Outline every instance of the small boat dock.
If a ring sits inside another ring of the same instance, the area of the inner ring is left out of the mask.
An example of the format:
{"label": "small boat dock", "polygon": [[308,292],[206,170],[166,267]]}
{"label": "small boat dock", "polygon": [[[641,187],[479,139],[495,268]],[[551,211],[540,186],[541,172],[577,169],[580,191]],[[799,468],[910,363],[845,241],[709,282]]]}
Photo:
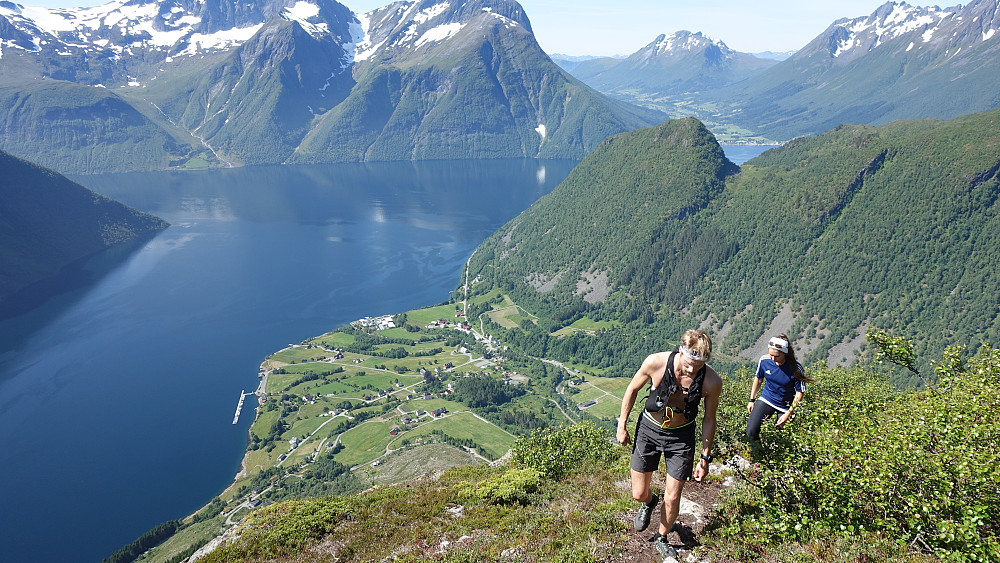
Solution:
{"label": "small boat dock", "polygon": [[241,392],[237,407],[236,408],[235,415],[233,421],[233,425],[237,424],[246,395],[245,390],[241,390]]}

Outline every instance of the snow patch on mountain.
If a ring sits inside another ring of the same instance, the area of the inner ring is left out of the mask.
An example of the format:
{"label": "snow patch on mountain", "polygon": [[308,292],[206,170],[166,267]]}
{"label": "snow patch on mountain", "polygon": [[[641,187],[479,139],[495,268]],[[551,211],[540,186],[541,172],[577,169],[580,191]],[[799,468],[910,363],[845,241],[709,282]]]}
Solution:
{"label": "snow patch on mountain", "polygon": [[304,0],[300,0],[292,6],[284,9],[281,14],[284,19],[297,22],[305,31],[314,37],[319,38],[330,33],[329,26],[326,22],[315,22],[310,20],[317,17],[320,13],[320,9],[318,5]]}
{"label": "snow patch on mountain", "polygon": [[661,35],[652,46],[652,55],[658,55],[662,53],[678,50],[691,51],[701,49],[711,44],[717,45],[725,54],[731,50],[722,41],[715,41],[699,32],[693,33],[686,31],[679,31],[669,35]]}
{"label": "snow patch on mountain", "polygon": [[891,4],[891,10],[881,8],[870,16],[834,23],[849,32],[847,36],[839,42],[832,56],[837,57],[850,53],[868,43],[869,51],[888,41],[921,28],[927,28],[923,35],[925,42],[929,41],[935,30],[938,23],[954,14],[936,7],[923,8],[910,6],[904,3]]}
{"label": "snow patch on mountain", "polygon": [[419,47],[426,43],[443,41],[457,34],[465,25],[457,22],[437,26],[428,30],[415,42],[415,46]]}
{"label": "snow patch on mountain", "polygon": [[843,29],[831,53],[833,57],[854,56],[863,52],[869,52],[887,42],[908,34],[918,35],[907,45],[906,52],[918,47],[922,44],[941,41],[953,47],[969,46],[979,38],[985,42],[995,37],[1000,26],[996,25],[997,2],[977,1],[965,6],[961,5],[943,9],[936,6],[926,7],[914,7],[903,2],[899,3],[891,2],[885,4],[869,16],[835,22],[833,27]]}
{"label": "snow patch on mountain", "polygon": [[[444,13],[450,6],[448,2],[443,2],[421,11],[410,19],[417,24],[422,24]],[[418,5],[414,4],[414,9]]]}
{"label": "snow patch on mountain", "polygon": [[351,42],[343,46],[348,55],[356,62],[360,62],[368,59],[381,45],[372,46],[368,31],[370,28],[371,17],[369,13],[356,15],[357,21],[350,23],[349,27],[351,35]]}
{"label": "snow patch on mountain", "polygon": [[298,20],[306,20],[319,14],[319,5],[301,0],[294,5],[284,10],[289,16]]}
{"label": "snow patch on mountain", "polygon": [[177,54],[179,55],[194,55],[206,49],[227,49],[233,46],[237,46],[249,40],[265,24],[259,24],[243,28],[235,28],[218,32],[211,34],[192,34],[188,40],[188,47]]}

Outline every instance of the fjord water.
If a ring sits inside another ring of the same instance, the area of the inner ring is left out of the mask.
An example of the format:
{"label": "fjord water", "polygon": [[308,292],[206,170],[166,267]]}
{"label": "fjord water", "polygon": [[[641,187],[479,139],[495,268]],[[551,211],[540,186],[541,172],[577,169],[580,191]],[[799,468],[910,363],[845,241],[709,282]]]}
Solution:
{"label": "fjord water", "polygon": [[257,387],[257,367],[267,354],[364,316],[393,313],[443,302],[457,285],[461,266],[483,239],[561,181],[575,163],[570,161],[505,160],[258,167],[209,171],[87,176],[74,179],[94,190],[166,219],[172,226],[149,240],[101,254],[76,266],[29,297],[32,309],[0,312],[0,368],[0,477],[5,489],[0,514],[0,561],[98,561],[159,523],[189,515],[227,487],[238,470],[256,402],[248,399],[238,425],[231,424],[240,392]]}
{"label": "fjord water", "polygon": [[255,402],[249,398],[238,425],[231,424],[240,392],[257,387],[257,366],[268,353],[364,316],[393,313],[446,300],[466,259],[484,238],[562,180],[574,162],[511,161],[356,164],[329,166],[247,168],[206,172],[137,174],[75,178],[94,190],[166,219],[172,226],[125,257],[102,255],[77,269],[75,276],[106,275],[97,280],[72,280],[71,289],[28,312],[0,321],[0,481],[5,483],[0,521],[0,559],[7,561],[96,561],[163,521],[187,516],[221,491],[238,471]]}

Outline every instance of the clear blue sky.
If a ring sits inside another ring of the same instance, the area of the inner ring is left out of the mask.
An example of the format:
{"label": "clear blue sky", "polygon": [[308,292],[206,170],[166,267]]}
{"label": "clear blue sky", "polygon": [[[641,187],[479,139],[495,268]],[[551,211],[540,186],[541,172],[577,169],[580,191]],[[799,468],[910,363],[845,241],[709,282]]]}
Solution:
{"label": "clear blue sky", "polygon": [[[652,41],[657,35],[681,30],[698,31],[739,51],[750,52],[798,50],[823,31],[835,20],[844,17],[852,18],[872,14],[885,0],[840,0],[836,2],[820,2],[803,0],[519,0],[527,13],[539,43],[546,52],[574,55],[601,55],[630,54]],[[18,3],[31,6],[58,7],[90,6],[102,4],[107,0],[13,0]],[[390,0],[339,0],[357,13],[365,12],[390,4]],[[913,5],[931,5],[917,0]]]}

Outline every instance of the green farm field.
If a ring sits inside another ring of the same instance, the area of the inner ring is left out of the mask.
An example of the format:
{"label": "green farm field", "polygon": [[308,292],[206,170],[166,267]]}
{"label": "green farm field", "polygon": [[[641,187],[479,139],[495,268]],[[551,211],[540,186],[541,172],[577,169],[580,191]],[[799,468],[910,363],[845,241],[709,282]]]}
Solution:
{"label": "green farm field", "polygon": [[389,433],[393,424],[381,421],[368,421],[340,435],[344,449],[335,456],[336,460],[348,466],[353,466],[369,462],[384,454],[386,447],[393,438]]}
{"label": "green farm field", "polygon": [[428,436],[435,430],[439,430],[447,435],[460,440],[471,440],[480,446],[494,458],[498,458],[506,453],[514,441],[515,437],[492,424],[482,420],[469,412],[460,412],[449,414],[430,423],[424,424],[413,430],[406,432],[405,436],[412,440],[417,437]]}
{"label": "green farm field", "polygon": [[414,325],[423,327],[439,319],[443,319],[451,321],[456,320],[456,305],[452,304],[447,304],[423,309],[415,310],[407,313],[408,323]]}

